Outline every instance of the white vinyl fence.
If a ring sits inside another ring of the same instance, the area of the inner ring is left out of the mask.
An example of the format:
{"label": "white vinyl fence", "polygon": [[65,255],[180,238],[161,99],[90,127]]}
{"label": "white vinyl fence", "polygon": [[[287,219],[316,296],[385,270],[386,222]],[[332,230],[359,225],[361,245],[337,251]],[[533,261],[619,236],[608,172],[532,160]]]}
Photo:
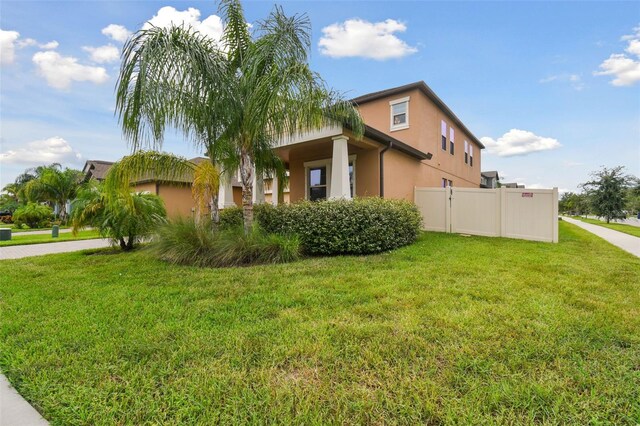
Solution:
{"label": "white vinyl fence", "polygon": [[532,189],[510,188],[488,189],[450,187],[446,188],[422,188],[416,187],[414,200],[423,217],[423,230],[489,236],[495,236],[549,242],[558,242],[558,189]]}

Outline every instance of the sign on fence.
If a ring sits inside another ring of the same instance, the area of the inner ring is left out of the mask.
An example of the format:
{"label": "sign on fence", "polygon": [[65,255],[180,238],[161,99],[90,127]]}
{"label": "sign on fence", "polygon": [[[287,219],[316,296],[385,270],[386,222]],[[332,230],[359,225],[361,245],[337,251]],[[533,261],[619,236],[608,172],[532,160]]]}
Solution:
{"label": "sign on fence", "polygon": [[422,188],[416,187],[414,200],[423,217],[423,230],[490,236],[498,236],[548,242],[558,242],[558,189],[533,189],[509,188],[489,189],[449,187],[445,188]]}

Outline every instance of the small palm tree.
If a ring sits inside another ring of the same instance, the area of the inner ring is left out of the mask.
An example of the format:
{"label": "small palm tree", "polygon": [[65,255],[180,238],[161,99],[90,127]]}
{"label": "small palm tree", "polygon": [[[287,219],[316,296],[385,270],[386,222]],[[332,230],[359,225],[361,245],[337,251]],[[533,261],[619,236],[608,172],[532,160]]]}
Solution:
{"label": "small palm tree", "polygon": [[136,151],[143,145],[158,147],[162,145],[166,125],[179,129],[197,146],[207,151],[213,163],[222,165],[223,172],[230,174],[240,169],[245,233],[250,231],[253,218],[252,200],[253,190],[253,172],[266,173],[282,170],[283,165],[272,149],[278,139],[339,122],[346,124],[360,137],[364,130],[361,117],[353,105],[336,92],[328,88],[320,76],[309,68],[308,59],[311,44],[309,18],[305,15],[286,16],[277,5],[267,18],[254,25],[254,37],[250,32],[239,0],[221,0],[220,11],[224,21],[224,31],[220,43],[186,27],[154,28],[139,31],[125,44],[117,89],[117,109],[124,133]]}
{"label": "small palm tree", "polygon": [[137,243],[155,232],[159,226],[166,222],[166,211],[162,201],[157,195],[146,193],[127,193],[108,194],[103,183],[94,183],[80,191],[77,198],[73,202],[73,207],[71,215],[71,222],[74,234],[84,227],[90,226],[96,228],[102,236],[109,238],[123,250],[127,251],[133,249]]}
{"label": "small palm tree", "polygon": [[196,204],[196,212],[198,216],[205,212],[210,205],[212,222],[218,222],[218,204],[219,172],[210,161],[203,161],[195,164],[185,158],[171,154],[152,151],[139,151],[129,156],[126,156],[111,166],[105,180],[105,193],[118,197],[131,191],[131,184],[136,180],[151,176],[160,181],[188,180],[192,182],[192,194]]}

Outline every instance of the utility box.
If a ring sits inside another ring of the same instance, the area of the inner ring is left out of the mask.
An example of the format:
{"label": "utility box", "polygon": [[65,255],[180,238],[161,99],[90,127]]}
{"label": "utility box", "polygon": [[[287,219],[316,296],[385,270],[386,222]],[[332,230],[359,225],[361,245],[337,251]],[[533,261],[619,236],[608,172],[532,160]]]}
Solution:
{"label": "utility box", "polygon": [[0,241],[7,241],[11,240],[12,234],[12,230],[9,228],[0,228]]}
{"label": "utility box", "polygon": [[59,236],[59,226],[57,225],[53,225],[52,228],[52,238],[58,238]]}

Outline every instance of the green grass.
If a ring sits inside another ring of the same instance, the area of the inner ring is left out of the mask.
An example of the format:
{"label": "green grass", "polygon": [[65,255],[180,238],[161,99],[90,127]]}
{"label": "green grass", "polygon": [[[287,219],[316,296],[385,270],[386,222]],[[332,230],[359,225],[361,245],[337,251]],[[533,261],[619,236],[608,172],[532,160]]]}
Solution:
{"label": "green grass", "polygon": [[[25,226],[24,228],[16,228],[15,224],[6,224],[2,223],[1,225],[0,223],[0,228],[8,228],[12,229],[13,234],[17,233],[33,231],[47,230],[51,230],[51,227],[39,228],[29,228]],[[70,227],[68,226],[60,226],[59,229],[67,229]]]}
{"label": "green grass", "polygon": [[632,226],[632,225],[616,223],[612,222],[608,224],[605,222],[600,220],[580,217],[581,216],[572,216],[572,218],[579,220],[586,223],[593,224],[605,227],[614,230],[638,237],[640,237],[640,227]]}
{"label": "green grass", "polygon": [[74,236],[71,232],[59,233],[59,237],[56,238],[52,238],[51,234],[38,235],[14,234],[11,240],[7,241],[0,241],[0,247],[20,245],[24,245],[37,244],[58,242],[65,241],[82,240],[100,238],[102,238],[97,230],[89,230],[85,231],[80,231]]}
{"label": "green grass", "polygon": [[635,424],[640,421],[640,260],[573,225],[560,222],[560,244],[427,233],[415,244],[388,254],[362,257],[311,258],[290,264],[223,269],[202,269],[172,266],[151,259],[144,250],[126,254],[110,250],[38,257],[0,262],[0,367],[19,392],[55,425],[110,424]]}

